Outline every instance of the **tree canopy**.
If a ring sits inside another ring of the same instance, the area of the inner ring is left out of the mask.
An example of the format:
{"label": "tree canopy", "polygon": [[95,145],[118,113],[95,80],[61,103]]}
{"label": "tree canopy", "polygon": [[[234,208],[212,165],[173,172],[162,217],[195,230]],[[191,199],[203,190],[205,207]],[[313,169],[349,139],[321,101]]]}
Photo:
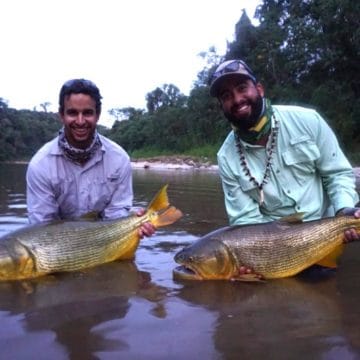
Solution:
{"label": "tree canopy", "polygon": [[[146,94],[147,109],[116,108],[109,111],[115,120],[111,129],[99,129],[106,135],[121,145],[131,154],[139,150],[150,150],[161,153],[184,153],[193,148],[212,146],[216,150],[230,129],[220,110],[218,101],[209,96],[208,80],[216,67],[223,60],[241,58],[247,62],[265,87],[267,96],[275,103],[291,103],[315,108],[325,117],[336,133],[345,151],[359,163],[360,137],[360,105],[359,101],[360,87],[360,28],[359,24],[360,2],[347,0],[264,0],[255,13],[260,25],[254,26],[245,12],[239,9],[239,20],[234,26],[234,40],[228,43],[226,53],[220,56],[213,47],[200,54],[208,63],[199,73],[190,94],[186,96],[173,84],[163,84]],[[53,137],[60,125],[53,114],[46,112],[47,103],[43,104],[43,112],[8,109],[6,100],[0,97],[0,144],[2,148],[0,159],[27,157],[36,151],[42,143]]]}

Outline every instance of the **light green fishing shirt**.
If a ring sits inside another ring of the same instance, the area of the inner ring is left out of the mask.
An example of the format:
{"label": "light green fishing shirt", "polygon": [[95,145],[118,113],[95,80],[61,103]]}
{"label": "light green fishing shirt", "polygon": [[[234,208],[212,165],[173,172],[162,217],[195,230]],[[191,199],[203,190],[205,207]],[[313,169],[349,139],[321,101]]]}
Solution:
{"label": "light green fishing shirt", "polygon": [[[352,167],[343,153],[333,132],[323,118],[315,110],[294,106],[272,106],[275,117],[278,121],[278,132],[268,182],[263,186],[264,196],[264,203],[260,205],[260,193],[258,188],[245,173],[244,169],[240,162],[240,156],[236,146],[234,132],[231,131],[218,152],[218,163],[225,199],[225,205],[230,225],[268,222],[296,212],[304,212],[304,220],[311,220],[333,215],[342,208],[355,206],[359,199],[355,189],[355,179]],[[260,185],[264,175],[267,158],[265,146],[251,145],[242,141],[242,146],[248,168]],[[271,123],[274,128],[274,116]]]}

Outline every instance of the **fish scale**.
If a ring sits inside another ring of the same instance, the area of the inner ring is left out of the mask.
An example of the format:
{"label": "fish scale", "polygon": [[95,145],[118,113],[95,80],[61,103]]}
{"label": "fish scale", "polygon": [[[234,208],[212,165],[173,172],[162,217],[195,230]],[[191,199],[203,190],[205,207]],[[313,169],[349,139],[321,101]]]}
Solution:
{"label": "fish scale", "polygon": [[[126,226],[119,226],[117,221],[106,221],[100,226],[96,222],[89,224],[86,222],[81,222],[63,223],[60,230],[55,224],[54,232],[46,237],[42,236],[37,243],[25,235],[24,240],[20,239],[21,243],[28,248],[37,260],[36,264],[38,271],[42,272],[65,271],[72,271],[79,270],[85,267],[90,267],[116,259],[121,252],[123,246],[130,243],[124,239],[123,234],[130,231],[130,235],[135,237],[132,246],[137,246],[139,238],[136,235],[139,225],[147,220],[147,217],[138,220],[136,216],[127,218]],[[64,239],[70,240],[64,242]],[[89,238],[91,241],[89,245]]]}

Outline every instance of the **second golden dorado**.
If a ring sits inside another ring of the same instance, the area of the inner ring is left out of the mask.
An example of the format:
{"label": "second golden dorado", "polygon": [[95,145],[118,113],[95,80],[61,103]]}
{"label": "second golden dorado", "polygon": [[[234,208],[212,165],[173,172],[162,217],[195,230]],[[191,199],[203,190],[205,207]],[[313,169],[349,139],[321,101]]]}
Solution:
{"label": "second golden dorado", "polygon": [[148,207],[146,212],[141,216],[133,215],[115,220],[101,221],[59,221],[48,224],[43,224],[26,227],[6,235],[0,239],[0,280],[16,280],[32,278],[51,273],[76,271],[117,260],[132,259],[138,246],[140,239],[138,231],[141,225],[146,222],[151,222],[155,228],[165,226],[175,222],[182,216],[181,211],[170,205],[167,194],[167,184],[158,193]]}
{"label": "second golden dorado", "polygon": [[[336,259],[342,252],[345,229],[355,228],[359,233],[360,229],[360,220],[352,216],[341,216],[306,222],[302,222],[302,214],[298,213],[276,221],[260,224],[237,226],[231,226],[219,229],[206,235],[182,250],[175,255],[175,261],[181,265],[174,270],[174,277],[178,279],[201,280],[221,280],[219,279],[250,281],[257,281],[256,273],[265,279],[283,278],[295,275],[312,265],[317,264],[333,268],[336,267]],[[251,268],[255,274],[239,274],[240,267]]]}

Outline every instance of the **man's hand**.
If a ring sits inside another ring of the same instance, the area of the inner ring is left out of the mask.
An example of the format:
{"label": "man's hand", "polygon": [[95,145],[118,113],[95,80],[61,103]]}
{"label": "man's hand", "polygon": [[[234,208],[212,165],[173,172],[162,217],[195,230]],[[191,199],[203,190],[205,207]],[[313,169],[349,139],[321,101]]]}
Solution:
{"label": "man's hand", "polygon": [[[357,240],[360,240],[360,236],[356,231],[354,228],[352,228],[347,230],[343,233],[345,234],[344,243],[346,243]],[[340,211],[340,215],[341,214],[348,216],[353,216],[356,218],[360,218],[360,208],[356,207],[352,208],[345,208]]]}
{"label": "man's hand", "polygon": [[[145,236],[149,237],[153,235],[154,234],[156,229],[155,228],[150,222],[149,222],[142,224],[138,231],[140,238],[142,238]],[[143,216],[145,212],[145,210],[144,209],[140,209],[136,211],[136,215],[139,216]]]}

